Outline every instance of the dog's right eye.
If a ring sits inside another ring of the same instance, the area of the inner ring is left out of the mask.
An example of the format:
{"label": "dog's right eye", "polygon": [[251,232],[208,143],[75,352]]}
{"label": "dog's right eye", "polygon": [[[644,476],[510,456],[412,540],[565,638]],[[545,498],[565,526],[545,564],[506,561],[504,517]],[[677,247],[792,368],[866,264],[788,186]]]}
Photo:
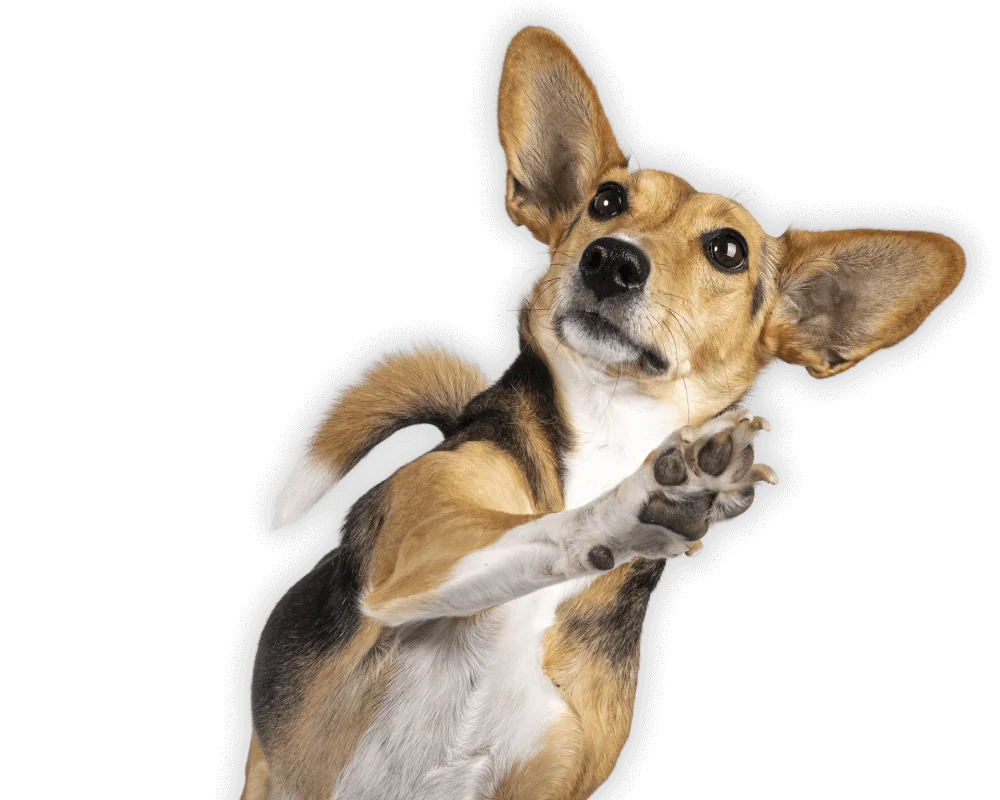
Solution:
{"label": "dog's right eye", "polygon": [[609,182],[600,186],[591,203],[589,208],[591,216],[597,219],[604,220],[610,219],[626,211],[628,207],[625,189],[617,183]]}

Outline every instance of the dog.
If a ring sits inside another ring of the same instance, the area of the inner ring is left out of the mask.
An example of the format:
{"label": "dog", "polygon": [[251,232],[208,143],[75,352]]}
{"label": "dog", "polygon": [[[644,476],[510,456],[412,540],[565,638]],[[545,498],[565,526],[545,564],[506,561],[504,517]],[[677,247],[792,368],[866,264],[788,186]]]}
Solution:
{"label": "dog", "polygon": [[475,367],[438,349],[419,350],[386,358],[341,395],[314,435],[277,506],[276,525],[299,518],[374,446],[405,426],[428,422],[442,430],[443,442],[360,497],[345,518],[340,544],[279,600],[261,634],[252,681],[252,732],[244,800],[472,800],[583,800],[610,775],[630,730],[644,614],[667,558],[696,553],[711,523],[744,513],[754,500],[756,483],[777,481],[772,468],[754,463],[753,438],[769,425],[739,405],[763,367],[775,358],[805,366],[814,378],[833,376],[911,334],[960,281],[966,261],[957,243],[937,233],[873,230],[789,231],[774,239],[735,201],[699,191],[668,172],[629,169],[587,75],[560,37],[533,26],[516,34],[505,55],[498,102],[499,135],[507,161],[506,212],[549,248],[551,262],[519,314],[520,355],[492,386]]}

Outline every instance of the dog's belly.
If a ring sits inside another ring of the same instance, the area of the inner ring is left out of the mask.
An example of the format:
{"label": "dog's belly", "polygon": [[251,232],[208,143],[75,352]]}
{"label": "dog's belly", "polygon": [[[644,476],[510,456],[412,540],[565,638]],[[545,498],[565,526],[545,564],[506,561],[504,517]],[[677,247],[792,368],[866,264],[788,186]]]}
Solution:
{"label": "dog's belly", "polygon": [[562,585],[542,590],[468,620],[443,619],[421,624],[404,634],[393,679],[376,716],[338,780],[335,800],[354,800],[376,797],[388,800],[477,800],[491,797],[496,784],[519,760],[522,764],[537,753],[545,732],[559,716],[569,712],[558,691],[542,672],[542,636],[554,621],[555,608],[566,598],[587,585],[591,578],[578,585]]}

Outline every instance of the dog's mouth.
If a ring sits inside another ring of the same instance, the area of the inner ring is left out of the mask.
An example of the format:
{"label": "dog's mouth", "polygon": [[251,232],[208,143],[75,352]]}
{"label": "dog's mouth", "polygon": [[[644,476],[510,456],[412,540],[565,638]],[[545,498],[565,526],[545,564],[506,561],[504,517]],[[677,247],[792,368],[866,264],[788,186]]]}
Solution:
{"label": "dog's mouth", "polygon": [[669,365],[662,355],[637,341],[618,325],[596,311],[572,310],[559,316],[556,321],[555,330],[559,339],[580,354],[597,359],[606,364],[629,365],[640,366],[647,374],[663,374]]}

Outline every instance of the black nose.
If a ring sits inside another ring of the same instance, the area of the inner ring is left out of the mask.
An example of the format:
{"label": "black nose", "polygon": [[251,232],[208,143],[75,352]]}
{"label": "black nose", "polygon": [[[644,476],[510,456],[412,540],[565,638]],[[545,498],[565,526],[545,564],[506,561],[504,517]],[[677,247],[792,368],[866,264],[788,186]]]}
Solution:
{"label": "black nose", "polygon": [[584,251],[580,260],[580,268],[584,284],[592,290],[599,300],[619,294],[639,289],[646,283],[650,270],[649,260],[641,249],[620,239],[611,237],[602,237],[592,242]]}

